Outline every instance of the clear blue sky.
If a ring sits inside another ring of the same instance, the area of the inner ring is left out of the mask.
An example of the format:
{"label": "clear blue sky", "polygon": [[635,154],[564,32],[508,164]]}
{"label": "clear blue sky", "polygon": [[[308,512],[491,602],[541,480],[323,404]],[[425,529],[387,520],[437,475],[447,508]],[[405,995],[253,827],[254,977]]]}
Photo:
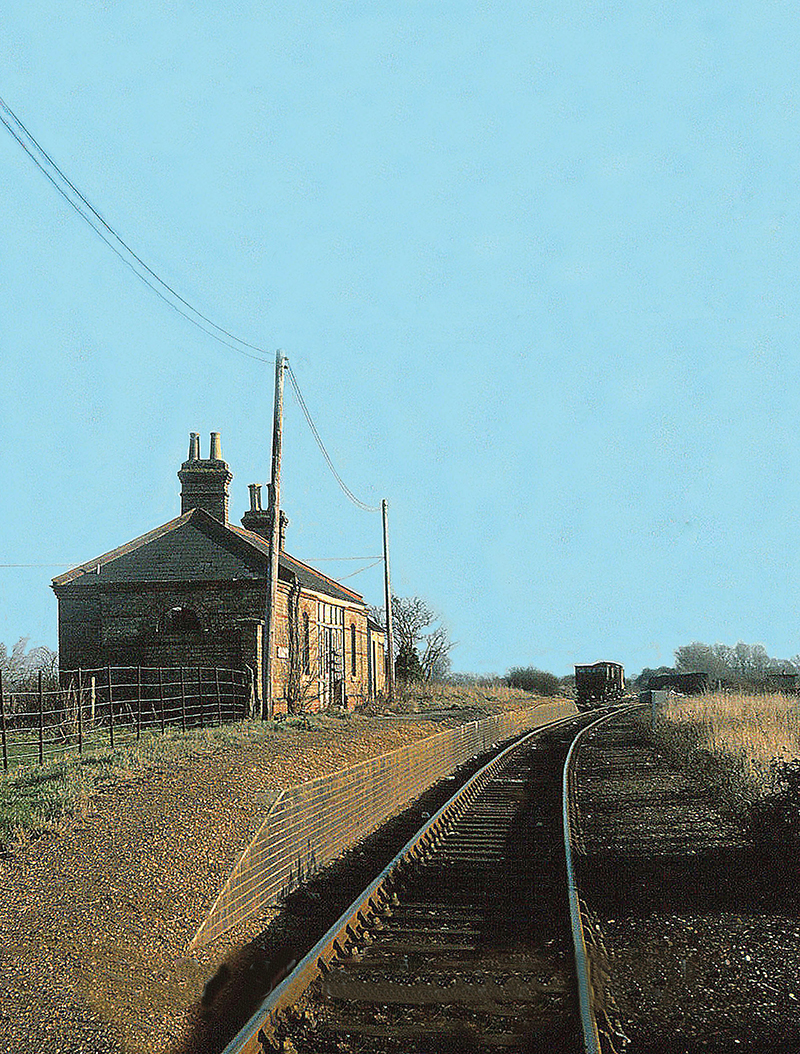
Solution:
{"label": "clear blue sky", "polygon": [[[421,595],[442,614],[456,642],[454,668],[487,673],[530,662],[563,675],[576,662],[616,659],[632,671],[670,661],[675,648],[692,640],[761,642],[779,658],[799,653],[798,590],[800,214],[799,13],[789,2],[600,3],[353,2],[244,4],[27,0],[6,10],[0,44],[1,94],[87,197],[155,270],[212,319],[268,350],[285,349],[330,452],[349,486],[370,505],[389,498],[395,592]],[[0,126],[0,349],[3,563],[67,563],[87,560],[170,519],[179,511],[178,469],[192,432],[218,430],[233,473],[232,512],[238,519],[247,507],[247,483],[268,480],[273,369],[219,346],[164,305],[92,234]],[[286,548],[302,560],[380,554],[380,520],[349,505],[329,473],[287,388],[283,499],[291,521]],[[48,583],[63,567],[0,568],[0,640],[56,644],[56,604]],[[380,567],[348,580],[372,602],[381,602]],[[322,569],[343,576],[361,565],[324,563]]]}

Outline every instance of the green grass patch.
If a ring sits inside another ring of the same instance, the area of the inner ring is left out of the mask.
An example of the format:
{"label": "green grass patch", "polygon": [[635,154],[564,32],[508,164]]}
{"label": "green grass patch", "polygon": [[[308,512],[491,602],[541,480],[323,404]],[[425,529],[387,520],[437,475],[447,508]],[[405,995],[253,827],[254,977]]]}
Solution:
{"label": "green grass patch", "polygon": [[221,745],[257,742],[300,728],[320,727],[321,718],[297,718],[278,722],[250,720],[210,728],[182,731],[178,728],[167,728],[163,735],[158,731],[143,732],[139,741],[132,734],[117,742],[113,751],[109,746],[102,746],[80,755],[74,750],[46,760],[43,765],[19,763],[0,778],[0,848],[7,852],[15,843],[24,843],[47,829],[52,829],[62,817],[70,815],[87,815],[92,799],[111,782],[148,769],[171,768],[194,757],[212,753]]}

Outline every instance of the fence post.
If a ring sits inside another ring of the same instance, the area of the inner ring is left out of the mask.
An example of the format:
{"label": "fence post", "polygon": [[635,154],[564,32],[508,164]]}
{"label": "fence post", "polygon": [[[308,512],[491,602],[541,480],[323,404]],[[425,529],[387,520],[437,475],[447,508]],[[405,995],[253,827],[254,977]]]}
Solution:
{"label": "fence post", "polygon": [[113,697],[112,670],[110,664],[107,668],[107,682],[109,701],[109,715],[110,743],[111,749],[114,749],[114,735],[113,712]]}
{"label": "fence post", "polygon": [[253,669],[248,664],[246,666],[248,681],[247,687],[248,689],[247,708],[245,716],[252,718],[255,712],[255,677]]}
{"label": "fence post", "polygon": [[180,680],[181,702],[181,718],[182,730],[185,734],[186,728],[186,714],[185,691],[185,685],[184,668],[180,666]]}
{"label": "fence post", "polygon": [[158,669],[159,694],[160,729],[163,736],[164,732],[164,704],[163,681],[163,672],[161,666]]}
{"label": "fence post", "polygon": [[214,671],[215,679],[216,698],[217,704],[218,725],[222,725],[222,718],[221,699],[220,690],[219,669],[215,667]]}
{"label": "fence post", "polygon": [[83,689],[82,676],[82,669],[78,668],[77,693],[77,720],[78,742],[78,747],[79,755],[82,755],[82,693]]}
{"label": "fence post", "polygon": [[42,677],[42,671],[38,670],[38,722],[39,726],[38,731],[38,738],[39,764],[43,765],[43,700]]}
{"label": "fence post", "polygon": [[203,708],[202,679],[202,669],[199,665],[197,669],[198,685],[198,696],[199,714],[200,728],[204,729]]}
{"label": "fence post", "polygon": [[91,712],[91,721],[92,729],[94,730],[96,711],[96,675],[90,675],[90,690]]}
{"label": "fence post", "polygon": [[136,737],[138,742],[140,740],[141,732],[142,706],[142,669],[140,665],[137,668],[137,728]]}
{"label": "fence post", "polygon": [[0,669],[0,731],[2,735],[2,745],[3,765],[4,771],[8,772],[8,763],[7,750],[4,696],[2,676],[2,669]]}

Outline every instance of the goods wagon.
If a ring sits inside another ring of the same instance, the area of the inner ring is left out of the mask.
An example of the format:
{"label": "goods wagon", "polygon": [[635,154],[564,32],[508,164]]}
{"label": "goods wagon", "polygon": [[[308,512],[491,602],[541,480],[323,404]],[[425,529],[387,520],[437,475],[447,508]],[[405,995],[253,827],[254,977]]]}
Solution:
{"label": "goods wagon", "polygon": [[621,697],[625,692],[624,669],[621,664],[602,661],[587,665],[575,665],[575,678],[577,694],[577,706],[579,710],[585,710],[611,702]]}
{"label": "goods wagon", "polygon": [[708,687],[708,675],[704,672],[688,672],[680,673],[675,672],[667,674],[655,674],[648,677],[647,690],[667,690],[672,689],[683,694],[700,694],[706,691]]}

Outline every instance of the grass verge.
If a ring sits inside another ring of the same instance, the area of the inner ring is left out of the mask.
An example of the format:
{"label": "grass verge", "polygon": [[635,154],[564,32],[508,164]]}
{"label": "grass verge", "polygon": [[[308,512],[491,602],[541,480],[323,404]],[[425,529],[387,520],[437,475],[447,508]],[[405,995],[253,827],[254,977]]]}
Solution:
{"label": "grass verge", "polygon": [[726,812],[745,826],[755,841],[763,845],[795,847],[800,843],[800,710],[797,697],[780,694],[754,695],[720,693],[687,697],[671,696],[657,714],[653,735],[655,744],[711,787],[716,799]]}
{"label": "grass verge", "polygon": [[430,710],[462,710],[479,712],[482,717],[503,711],[527,708],[545,700],[527,691],[502,684],[460,684],[423,682],[396,686],[394,703],[390,712],[383,701],[368,708],[367,712],[420,713]]}
{"label": "grass verge", "polygon": [[0,778],[0,851],[7,852],[13,845],[29,841],[42,831],[53,828],[62,817],[70,815],[88,815],[91,800],[111,784],[146,770],[170,768],[191,758],[213,752],[218,744],[243,743],[282,735],[297,729],[313,730],[332,719],[314,715],[275,722],[248,720],[211,728],[182,731],[178,728],[169,728],[164,732],[143,732],[139,742],[133,737],[111,749],[105,746],[80,755],[75,753],[63,754],[40,765],[18,765]]}

